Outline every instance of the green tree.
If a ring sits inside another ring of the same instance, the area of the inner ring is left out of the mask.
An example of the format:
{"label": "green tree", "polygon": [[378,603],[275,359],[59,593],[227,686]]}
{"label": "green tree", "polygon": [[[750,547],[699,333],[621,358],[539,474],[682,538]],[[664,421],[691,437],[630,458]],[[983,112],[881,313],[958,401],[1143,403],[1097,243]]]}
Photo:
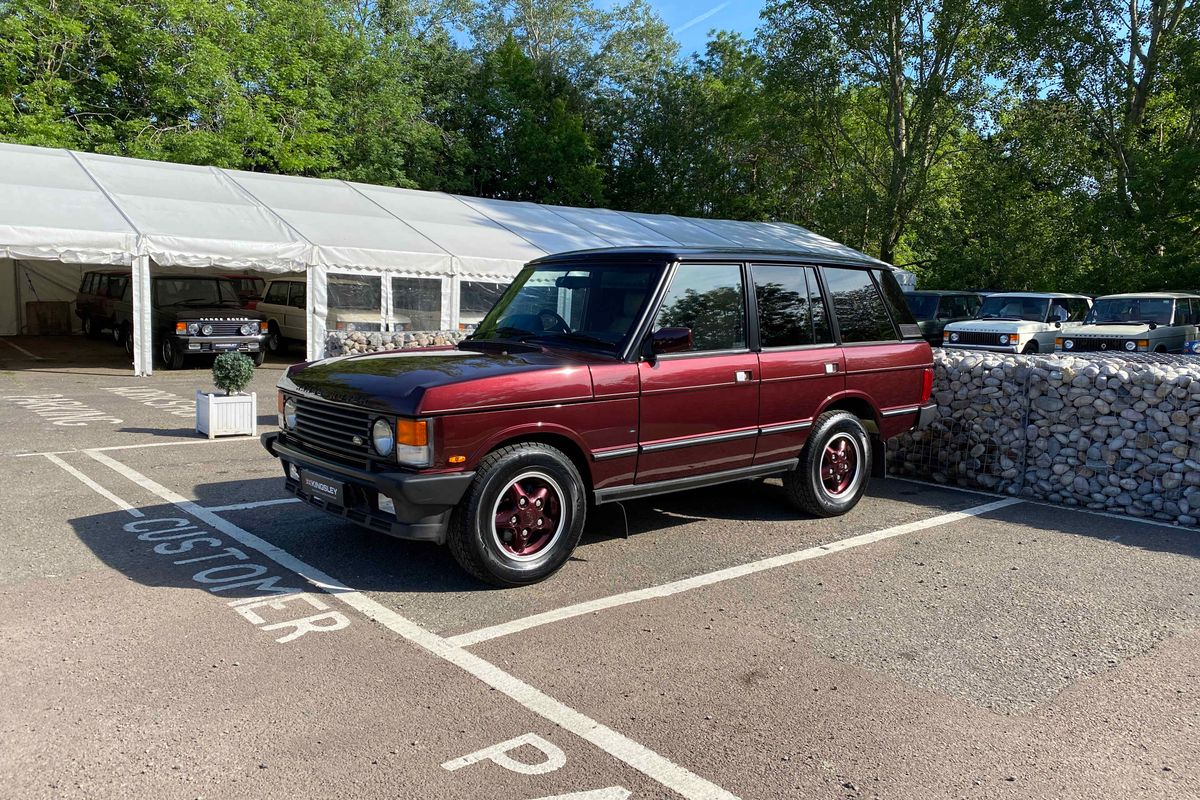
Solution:
{"label": "green tree", "polygon": [[838,136],[837,149],[849,151],[855,170],[867,176],[876,187],[881,201],[875,209],[881,230],[877,253],[881,259],[892,262],[913,215],[929,195],[932,174],[959,134],[978,112],[987,93],[984,82],[995,47],[994,10],[988,3],[965,0],[776,0],[764,10],[763,46],[780,85],[788,84],[808,106],[828,112],[824,116]]}

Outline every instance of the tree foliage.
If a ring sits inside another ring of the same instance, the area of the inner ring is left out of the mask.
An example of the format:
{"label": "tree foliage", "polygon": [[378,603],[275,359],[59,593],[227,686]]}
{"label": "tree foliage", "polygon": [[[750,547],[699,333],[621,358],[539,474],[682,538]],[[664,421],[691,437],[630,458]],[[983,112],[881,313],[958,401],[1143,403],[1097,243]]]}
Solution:
{"label": "tree foliage", "polygon": [[513,199],[729,218],[791,221],[914,270],[927,285],[1086,290],[1200,286],[1200,2],[1196,0],[771,0],[753,36],[717,33],[703,55],[685,59],[649,0],[5,0],[0,6],[0,140],[261,171],[332,177]]}

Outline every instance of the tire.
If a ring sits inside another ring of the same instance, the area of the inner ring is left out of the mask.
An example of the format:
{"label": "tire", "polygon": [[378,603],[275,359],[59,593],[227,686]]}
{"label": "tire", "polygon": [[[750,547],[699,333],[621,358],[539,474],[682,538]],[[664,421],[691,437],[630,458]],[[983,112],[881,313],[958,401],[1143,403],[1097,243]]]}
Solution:
{"label": "tire", "polygon": [[111,334],[114,345],[120,347],[124,345],[126,334],[125,326],[118,323],[114,322],[111,328]]}
{"label": "tire", "polygon": [[254,366],[257,367],[262,366],[266,357],[266,352],[261,349],[259,351],[252,354],[251,356]]}
{"label": "tire", "polygon": [[1040,347],[1039,343],[1035,339],[1027,344],[1023,351],[1022,350],[1023,354],[1036,354],[1040,352]]}
{"label": "tire", "polygon": [[183,367],[184,363],[184,354],[178,350],[172,338],[167,335],[163,335],[159,343],[159,357],[163,367],[169,370],[177,370]]}
{"label": "tire", "polygon": [[119,343],[123,348],[129,357],[133,359],[134,353],[134,342],[132,328],[128,325],[119,326]]}
{"label": "tire", "polygon": [[90,314],[82,318],[81,324],[83,335],[87,338],[91,339],[98,338],[99,334],[99,331],[93,318]]}
{"label": "tire", "polygon": [[286,352],[287,347],[287,343],[276,324],[273,320],[268,327],[268,338],[266,344],[267,351],[274,354]]}
{"label": "tire", "polygon": [[[586,515],[586,490],[573,461],[559,450],[541,443],[528,442],[497,449],[484,458],[468,491],[452,513],[448,537],[451,553],[464,570],[480,580],[500,587],[512,587],[536,583],[550,576],[564,564],[574,550],[583,531]],[[519,521],[515,526],[496,525],[501,513]],[[551,526],[539,532],[538,519],[548,520]]]}
{"label": "tire", "polygon": [[871,472],[872,447],[869,437],[860,420],[847,411],[830,411],[821,415],[815,422],[809,439],[801,453],[798,466],[783,476],[783,487],[790,502],[800,510],[818,517],[834,517],[850,511],[858,502],[866,489]]}

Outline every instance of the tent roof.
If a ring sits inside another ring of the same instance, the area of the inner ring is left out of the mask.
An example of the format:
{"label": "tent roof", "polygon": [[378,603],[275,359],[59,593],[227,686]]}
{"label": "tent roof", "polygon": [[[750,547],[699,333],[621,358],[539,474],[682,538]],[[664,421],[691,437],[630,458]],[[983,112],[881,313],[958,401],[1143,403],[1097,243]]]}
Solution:
{"label": "tent roof", "polygon": [[460,274],[471,277],[504,279],[531,259],[550,253],[605,247],[642,245],[769,248],[883,264],[861,253],[791,224],[742,222],[542,205],[367,185],[350,182],[263,174],[0,143],[0,257],[52,259],[80,263],[129,263],[134,253],[146,253],[161,266],[243,268],[292,271],[317,263],[332,268],[383,270],[414,274]]}

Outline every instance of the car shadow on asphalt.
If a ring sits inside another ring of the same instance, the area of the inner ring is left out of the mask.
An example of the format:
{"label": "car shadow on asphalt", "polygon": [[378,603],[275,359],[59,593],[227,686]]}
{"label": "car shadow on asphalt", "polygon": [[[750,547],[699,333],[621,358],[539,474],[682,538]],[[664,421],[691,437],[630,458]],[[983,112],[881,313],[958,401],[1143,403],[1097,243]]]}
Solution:
{"label": "car shadow on asphalt", "polygon": [[1000,516],[1008,523],[1034,532],[1064,533],[1148,551],[1200,558],[1200,529],[1169,526],[1161,523],[1149,524],[1136,517],[1102,516],[1073,509],[1037,504],[1028,504],[1003,511]]}

